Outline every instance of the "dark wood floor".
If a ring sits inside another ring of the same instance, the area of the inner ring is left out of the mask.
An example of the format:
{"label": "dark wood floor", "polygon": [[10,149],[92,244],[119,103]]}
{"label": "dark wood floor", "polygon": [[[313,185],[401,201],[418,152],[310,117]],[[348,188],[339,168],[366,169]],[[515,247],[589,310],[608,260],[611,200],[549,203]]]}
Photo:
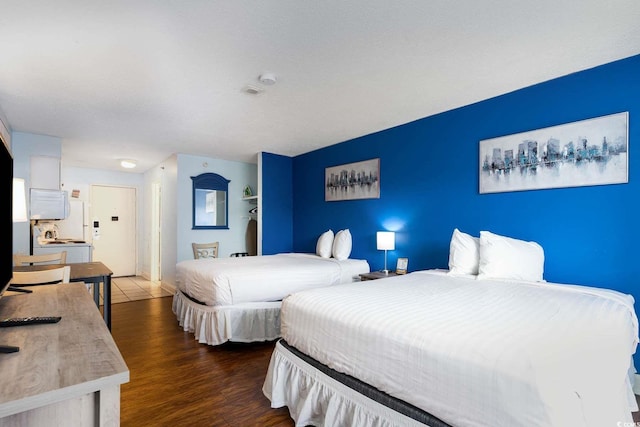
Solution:
{"label": "dark wood floor", "polygon": [[[193,335],[182,331],[171,309],[172,297],[166,297],[116,304],[112,305],[112,334],[130,370],[130,382],[121,387],[121,425],[125,427],[152,426],[243,426],[294,426],[286,408],[271,409],[268,399],[263,395],[261,390],[274,343],[228,344],[214,347],[197,343]],[[634,421],[640,422],[640,413],[634,413]]]}
{"label": "dark wood floor", "polygon": [[166,297],[116,304],[112,305],[112,334],[130,370],[130,382],[121,387],[121,426],[293,426],[287,408],[271,409],[269,400],[262,394],[262,386],[274,343],[238,344],[227,344],[215,347],[198,344],[193,335],[182,331],[171,309],[172,297]]}

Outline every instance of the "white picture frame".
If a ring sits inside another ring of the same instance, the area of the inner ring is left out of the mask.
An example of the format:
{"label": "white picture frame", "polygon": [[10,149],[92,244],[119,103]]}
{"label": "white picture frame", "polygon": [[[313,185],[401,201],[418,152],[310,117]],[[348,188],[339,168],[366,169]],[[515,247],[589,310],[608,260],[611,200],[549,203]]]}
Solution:
{"label": "white picture frame", "polygon": [[407,273],[408,267],[408,258],[402,257],[397,259],[397,261],[396,274],[400,275],[405,274]]}

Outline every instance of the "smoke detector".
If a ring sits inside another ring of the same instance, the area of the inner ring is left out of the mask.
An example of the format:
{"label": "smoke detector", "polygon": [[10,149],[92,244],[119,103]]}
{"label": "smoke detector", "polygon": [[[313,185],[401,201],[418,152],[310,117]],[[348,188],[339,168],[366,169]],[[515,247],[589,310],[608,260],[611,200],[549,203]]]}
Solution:
{"label": "smoke detector", "polygon": [[259,82],[265,85],[273,85],[277,82],[277,77],[272,73],[262,73],[258,78]]}

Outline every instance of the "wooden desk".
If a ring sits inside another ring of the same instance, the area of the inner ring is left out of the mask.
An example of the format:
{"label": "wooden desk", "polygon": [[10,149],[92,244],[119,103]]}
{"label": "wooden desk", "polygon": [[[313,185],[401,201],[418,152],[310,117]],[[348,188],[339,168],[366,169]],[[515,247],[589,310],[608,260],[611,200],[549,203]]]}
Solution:
{"label": "wooden desk", "polygon": [[0,355],[0,375],[2,379],[0,390],[0,426],[119,426],[120,410],[120,385],[129,381],[129,371],[104,322],[96,311],[90,295],[83,284],[73,283],[65,285],[46,285],[33,287],[33,294],[5,294],[0,300],[0,317],[61,316],[61,321],[55,324],[32,325],[0,329],[0,340],[1,344],[19,346],[20,352]]}
{"label": "wooden desk", "polygon": [[95,304],[99,307],[100,303],[100,283],[103,283],[103,297],[104,301],[103,314],[104,320],[110,330],[111,328],[111,276],[114,273],[101,262],[91,262],[87,263],[53,264],[44,265],[24,266],[17,266],[12,269],[15,271],[33,271],[58,268],[63,265],[70,265],[70,282],[83,282],[93,284],[93,295]]}

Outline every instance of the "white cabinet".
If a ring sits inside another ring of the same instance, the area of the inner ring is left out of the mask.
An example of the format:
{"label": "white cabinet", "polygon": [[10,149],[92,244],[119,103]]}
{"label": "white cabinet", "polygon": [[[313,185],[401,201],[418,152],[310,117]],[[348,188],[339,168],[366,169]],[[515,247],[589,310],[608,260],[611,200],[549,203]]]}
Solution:
{"label": "white cabinet", "polygon": [[30,156],[30,187],[32,188],[47,189],[60,190],[60,158],[49,156]]}
{"label": "white cabinet", "polygon": [[33,247],[33,254],[35,255],[56,253],[64,251],[67,251],[66,263],[81,263],[92,262],[92,246],[86,243],[84,244],[51,244],[39,246],[37,245]]}

